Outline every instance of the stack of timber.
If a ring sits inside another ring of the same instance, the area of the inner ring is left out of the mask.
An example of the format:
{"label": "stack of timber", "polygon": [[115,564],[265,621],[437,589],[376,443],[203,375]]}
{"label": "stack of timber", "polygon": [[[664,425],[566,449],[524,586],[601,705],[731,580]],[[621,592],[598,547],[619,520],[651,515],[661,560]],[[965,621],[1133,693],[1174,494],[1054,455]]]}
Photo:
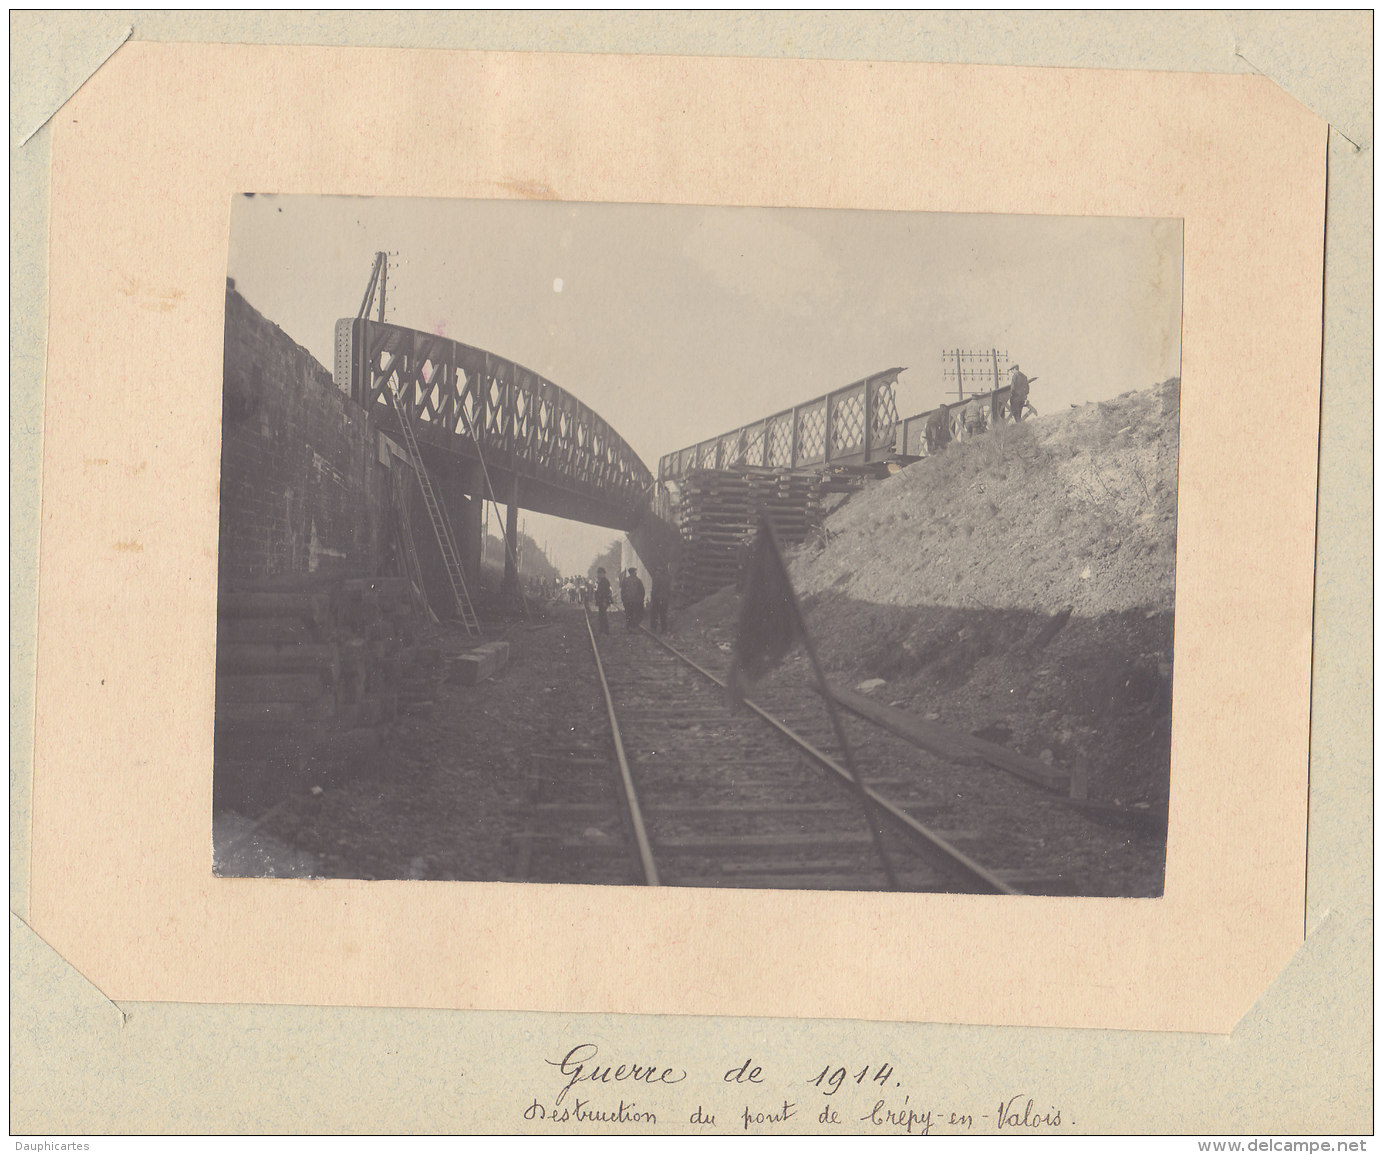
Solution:
{"label": "stack of timber", "polygon": [[731,471],[700,470],[688,474],[682,481],[675,515],[681,538],[674,599],[681,605],[689,604],[737,582],[761,517],[768,519],[783,546],[798,545],[820,526],[822,479],[818,473],[744,468]]}
{"label": "stack of timber", "polygon": [[219,596],[214,761],[214,806],[254,815],[313,785],[326,785],[367,771],[398,713],[428,706],[445,670],[440,647],[413,610],[405,578],[320,580],[310,577],[223,586]]}

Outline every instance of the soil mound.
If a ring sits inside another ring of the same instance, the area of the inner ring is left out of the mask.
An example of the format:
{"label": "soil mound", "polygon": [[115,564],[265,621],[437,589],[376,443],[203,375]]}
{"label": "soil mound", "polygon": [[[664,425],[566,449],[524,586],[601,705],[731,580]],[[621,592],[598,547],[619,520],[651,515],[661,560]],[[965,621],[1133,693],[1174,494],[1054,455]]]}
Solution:
{"label": "soil mound", "polygon": [[798,551],[791,568],[794,584],[803,597],[828,591],[880,605],[978,607],[1053,613],[1070,606],[1078,618],[1135,610],[1171,610],[1174,596],[1179,395],[1179,379],[1020,425],[1003,425],[914,464],[853,497],[825,521],[825,541]]}

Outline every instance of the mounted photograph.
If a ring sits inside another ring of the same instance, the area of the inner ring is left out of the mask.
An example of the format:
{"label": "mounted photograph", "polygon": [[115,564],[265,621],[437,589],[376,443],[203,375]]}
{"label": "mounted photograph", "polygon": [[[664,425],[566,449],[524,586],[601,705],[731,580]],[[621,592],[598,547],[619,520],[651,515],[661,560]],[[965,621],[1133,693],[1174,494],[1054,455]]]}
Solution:
{"label": "mounted photograph", "polygon": [[211,870],[219,876],[1155,898],[1163,892],[1169,809],[1177,520],[1183,233],[1181,220],[243,194],[232,201],[225,300]]}

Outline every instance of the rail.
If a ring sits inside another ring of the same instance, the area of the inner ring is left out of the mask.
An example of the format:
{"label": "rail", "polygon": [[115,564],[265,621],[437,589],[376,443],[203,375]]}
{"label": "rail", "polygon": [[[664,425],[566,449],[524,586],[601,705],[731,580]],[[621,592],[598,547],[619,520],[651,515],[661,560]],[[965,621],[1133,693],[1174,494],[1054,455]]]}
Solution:
{"label": "rail", "polygon": [[[987,889],[1003,894],[1019,895],[1023,892],[1002,880],[883,796],[867,786],[863,790],[871,801],[913,837],[921,839]],[[854,778],[833,759],[756,704],[746,699],[744,704],[812,760],[835,775],[847,786],[853,786]],[[723,690],[728,689],[725,682],[645,627],[641,627],[643,632],[685,664]]]}
{"label": "rail", "polygon": [[635,840],[646,885],[660,886],[659,874],[654,860],[614,707],[613,701],[589,615],[585,613],[584,618],[608,715],[614,747],[620,769],[625,808]]}

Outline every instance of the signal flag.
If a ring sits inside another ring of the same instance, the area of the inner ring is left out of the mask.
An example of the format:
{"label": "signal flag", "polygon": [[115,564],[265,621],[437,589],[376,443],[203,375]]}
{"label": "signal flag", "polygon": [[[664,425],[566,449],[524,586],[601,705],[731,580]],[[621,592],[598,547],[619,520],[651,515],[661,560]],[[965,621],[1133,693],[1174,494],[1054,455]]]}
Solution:
{"label": "signal flag", "polygon": [[728,697],[734,706],[744,703],[750,685],[778,666],[797,644],[804,645],[829,715],[843,759],[891,889],[898,889],[896,875],[883,843],[881,818],[858,774],[832,692],[815,651],[773,531],[767,519],[761,518],[748,563],[737,628],[733,663],[726,682]]}
{"label": "signal flag", "polygon": [[762,519],[748,560],[734,647],[734,660],[728,681],[731,694],[738,702],[750,685],[778,666],[791,650],[804,640],[806,631],[793,589],[772,530],[767,521]]}

